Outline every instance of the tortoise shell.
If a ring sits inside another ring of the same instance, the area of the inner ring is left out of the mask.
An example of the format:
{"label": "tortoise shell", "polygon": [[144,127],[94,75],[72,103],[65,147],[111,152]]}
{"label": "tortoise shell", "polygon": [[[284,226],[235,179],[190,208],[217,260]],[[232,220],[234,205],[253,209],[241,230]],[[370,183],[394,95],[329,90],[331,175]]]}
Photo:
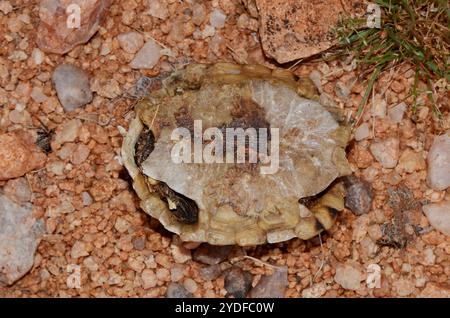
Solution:
{"label": "tortoise shell", "polygon": [[[142,210],[160,221],[166,229],[180,235],[182,240],[220,245],[237,244],[243,246],[280,242],[293,238],[308,239],[331,227],[335,221],[338,212],[344,208],[343,187],[338,178],[351,173],[345,154],[345,148],[349,140],[350,132],[339,109],[323,107],[318,101],[318,95],[310,81],[296,77],[288,71],[279,69],[272,70],[260,65],[239,65],[221,63],[213,65],[193,64],[168,76],[135,107],[135,116],[125,137],[122,149],[124,163],[133,180],[133,186],[140,199]],[[244,134],[244,142],[239,143],[233,132]]]}

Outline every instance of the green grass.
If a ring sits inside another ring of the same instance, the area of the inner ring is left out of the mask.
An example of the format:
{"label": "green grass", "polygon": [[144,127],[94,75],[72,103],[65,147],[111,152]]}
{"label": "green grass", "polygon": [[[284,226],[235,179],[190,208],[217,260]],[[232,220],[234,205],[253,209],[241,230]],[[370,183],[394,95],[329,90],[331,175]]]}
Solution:
{"label": "green grass", "polygon": [[394,67],[406,62],[410,63],[415,69],[415,80],[410,94],[413,98],[413,111],[415,111],[417,98],[421,92],[418,88],[420,80],[427,85],[427,94],[436,115],[441,116],[439,109],[433,98],[433,83],[443,78],[450,82],[449,64],[450,60],[449,50],[450,42],[450,12],[447,0],[374,0],[382,8],[381,28],[367,28],[365,19],[344,19],[336,31],[340,42],[338,46],[333,49],[331,56],[335,56],[352,54],[356,58],[358,67],[368,79],[368,84],[357,113],[357,117],[361,115],[376,81],[383,72]]}

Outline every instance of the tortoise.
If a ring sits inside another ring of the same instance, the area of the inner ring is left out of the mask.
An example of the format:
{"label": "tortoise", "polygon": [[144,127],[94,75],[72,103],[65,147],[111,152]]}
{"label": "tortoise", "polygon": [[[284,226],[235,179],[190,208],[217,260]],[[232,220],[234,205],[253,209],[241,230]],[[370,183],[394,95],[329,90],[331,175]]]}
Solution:
{"label": "tortoise", "polygon": [[[133,180],[133,187],[140,199],[142,209],[161,223],[168,230],[179,235],[182,241],[209,243],[215,245],[233,245],[248,246],[286,241],[296,237],[307,240],[330,228],[335,222],[338,212],[344,210],[344,190],[341,178],[351,173],[345,152],[350,136],[350,130],[340,108],[321,106],[317,92],[310,79],[300,78],[283,69],[272,69],[259,65],[239,65],[228,63],[191,64],[181,70],[177,70],[159,82],[135,107],[135,115],[124,138],[121,154],[125,166]],[[244,134],[244,143],[229,146],[231,161],[194,161],[196,144],[203,148],[203,156],[208,147],[215,159],[220,158],[219,153],[226,148],[219,135],[202,140],[209,128],[214,132],[222,132],[227,144],[233,130],[247,133],[251,127],[263,132],[257,136],[258,144],[257,148],[251,135]],[[183,151],[178,153],[185,161],[173,155],[175,146],[180,146],[181,138],[174,138],[174,132],[181,127],[192,135],[185,138]],[[278,152],[278,168],[268,169],[267,158],[276,158]],[[260,154],[257,160],[249,161],[251,152]],[[196,124],[200,121],[203,134],[196,132]],[[240,149],[245,156],[237,160]],[[187,152],[194,147],[194,154]]]}

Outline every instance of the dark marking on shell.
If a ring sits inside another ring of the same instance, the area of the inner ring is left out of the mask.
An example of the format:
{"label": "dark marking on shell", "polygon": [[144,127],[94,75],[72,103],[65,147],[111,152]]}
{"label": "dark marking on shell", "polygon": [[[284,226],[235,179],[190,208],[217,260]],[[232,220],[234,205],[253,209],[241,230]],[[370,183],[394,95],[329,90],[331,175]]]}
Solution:
{"label": "dark marking on shell", "polygon": [[135,146],[135,160],[136,164],[140,167],[142,164],[148,157],[154,149],[155,139],[153,132],[147,127],[145,127],[141,133]]}
{"label": "dark marking on shell", "polygon": [[199,209],[195,201],[173,190],[163,182],[159,182],[155,187],[156,192],[164,199],[167,201],[169,200],[175,204],[176,208],[175,210],[169,210],[175,217],[179,222],[186,224],[196,224],[198,221]]}

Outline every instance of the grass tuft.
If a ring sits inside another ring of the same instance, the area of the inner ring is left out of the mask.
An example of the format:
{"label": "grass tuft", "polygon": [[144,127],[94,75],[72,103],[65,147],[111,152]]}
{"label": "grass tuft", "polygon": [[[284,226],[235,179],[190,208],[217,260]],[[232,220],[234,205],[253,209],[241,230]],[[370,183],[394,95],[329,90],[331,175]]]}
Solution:
{"label": "grass tuft", "polygon": [[426,83],[428,96],[433,106],[435,114],[440,117],[441,113],[433,98],[433,83],[441,79],[450,82],[450,72],[449,68],[450,58],[449,52],[450,40],[450,12],[448,0],[375,0],[374,2],[380,6],[382,12],[380,28],[367,28],[367,19],[347,19],[342,21],[336,31],[340,42],[337,48],[333,50],[331,56],[346,55],[350,54],[355,57],[359,68],[368,79],[368,85],[358,110],[357,117],[361,115],[376,81],[383,72],[406,62],[410,63],[415,69],[415,80],[410,93],[414,100],[413,111],[415,111],[417,98],[420,93],[418,85],[420,81]]}

